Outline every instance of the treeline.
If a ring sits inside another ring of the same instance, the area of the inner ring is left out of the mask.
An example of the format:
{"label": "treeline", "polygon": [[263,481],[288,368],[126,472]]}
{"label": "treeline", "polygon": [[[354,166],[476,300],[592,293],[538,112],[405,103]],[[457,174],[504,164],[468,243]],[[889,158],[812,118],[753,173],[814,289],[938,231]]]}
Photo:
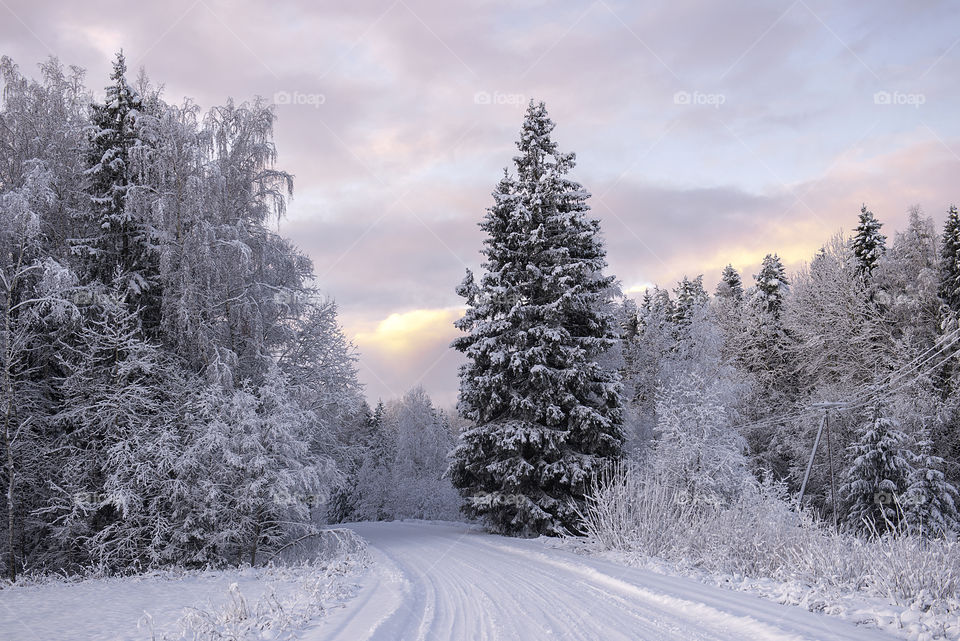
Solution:
{"label": "treeline", "polygon": [[346,465],[357,455],[353,438],[369,421],[355,372],[355,351],[338,326],[336,305],[313,289],[311,261],[289,242],[270,230],[292,192],[292,176],[274,166],[273,113],[265,102],[232,103],[203,111],[192,102],[169,105],[143,75],[132,87],[122,54],[117,56],[103,102],[94,101],[85,87],[83,71],[51,60],[40,66],[40,80],[25,78],[9,58],[0,59],[0,418],[2,422],[2,568],[13,580],[19,570],[124,572],[171,564],[190,566],[257,561],[267,551],[326,518],[330,495],[343,495]]}
{"label": "treeline", "polygon": [[[776,253],[765,256],[758,274],[746,280],[728,264],[712,297],[701,276],[682,279],[673,290],[651,287],[638,302],[620,295],[614,278],[608,275],[599,221],[590,217],[589,192],[569,177],[576,156],[559,151],[544,103],[529,102],[511,169],[504,171],[480,227],[484,234],[482,274],[468,273],[456,291],[466,300],[467,314],[455,324],[466,334],[452,344],[468,358],[460,373],[459,412],[469,422],[452,454],[451,480],[464,496],[467,514],[483,518],[492,529],[517,535],[583,533],[584,517],[607,480],[615,489],[628,469],[638,484],[682,501],[684,514],[720,514],[745,504],[795,506],[803,489],[803,506],[853,532],[877,535],[892,532],[951,538],[958,529],[960,386],[960,215],[950,207],[943,233],[915,207],[906,228],[888,242],[874,214],[862,206],[853,235],[832,237],[799,272],[790,276]],[[805,485],[811,451],[823,426],[822,440]],[[634,514],[622,522],[657,530]]]}
{"label": "treeline", "polygon": [[960,301],[960,222],[956,207],[950,207],[942,234],[917,207],[911,211],[907,228],[888,240],[873,213],[863,206],[853,235],[832,237],[798,273],[788,276],[778,255],[767,255],[758,274],[746,282],[732,266],[725,268],[713,297],[704,289],[702,276],[683,279],[672,292],[655,286],[637,303],[628,300],[619,311],[624,334],[623,371],[628,410],[628,452],[646,465],[665,469],[693,500],[727,503],[742,489],[745,476],[783,482],[792,498],[798,496],[824,413],[829,412],[829,443],[823,436],[803,501],[831,521],[835,504],[841,524],[853,530],[879,534],[890,531],[940,536],[956,534],[960,406],[958,356]]}
{"label": "treeline", "polygon": [[416,387],[401,398],[378,404],[353,440],[352,456],[345,462],[344,469],[347,481],[335,500],[331,518],[340,521],[370,521],[403,519],[456,520],[460,518],[461,501],[446,475],[448,464],[448,454],[453,447],[457,431],[444,411],[436,408],[422,387]]}

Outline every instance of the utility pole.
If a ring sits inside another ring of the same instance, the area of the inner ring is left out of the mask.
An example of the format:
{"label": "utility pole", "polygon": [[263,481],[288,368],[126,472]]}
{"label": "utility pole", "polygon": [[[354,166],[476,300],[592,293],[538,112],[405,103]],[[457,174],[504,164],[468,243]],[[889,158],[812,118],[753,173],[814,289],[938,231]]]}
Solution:
{"label": "utility pole", "polygon": [[826,428],[826,436],[828,460],[831,486],[831,497],[833,521],[832,522],[835,528],[837,524],[836,488],[830,434],[830,410],[828,407],[824,414],[824,421]]}
{"label": "utility pole", "polygon": [[827,453],[831,487],[831,503],[834,528],[837,524],[836,486],[831,444],[829,414],[831,409],[841,408],[846,404],[834,402],[812,404],[810,407],[820,409],[824,411],[807,467],[805,473],[797,503],[798,507],[802,504],[802,501],[819,445],[822,435],[826,431]]}
{"label": "utility pole", "polygon": [[798,508],[801,505],[816,453],[819,446],[825,423],[825,416],[822,420],[816,436],[812,452],[806,468],[799,495],[797,502]]}

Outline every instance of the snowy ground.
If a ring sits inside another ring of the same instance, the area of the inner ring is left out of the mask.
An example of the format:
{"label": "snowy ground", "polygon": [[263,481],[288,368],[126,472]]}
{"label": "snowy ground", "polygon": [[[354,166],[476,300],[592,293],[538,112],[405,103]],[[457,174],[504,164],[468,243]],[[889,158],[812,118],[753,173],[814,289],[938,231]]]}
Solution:
{"label": "snowy ground", "polygon": [[234,611],[229,585],[235,584],[255,613],[254,602],[282,604],[285,617],[296,610],[301,617],[281,635],[276,626],[261,630],[270,617],[251,615],[244,625],[217,629],[223,636],[201,635],[195,638],[298,639],[305,641],[483,641],[487,640],[538,641],[542,639],[616,641],[660,640],[855,641],[894,639],[881,631],[747,594],[598,558],[581,556],[538,540],[509,539],[490,535],[470,526],[455,523],[397,522],[352,524],[348,527],[370,542],[362,563],[340,565],[335,573],[321,564],[312,572],[335,590],[303,590],[311,578],[300,570],[244,570],[44,584],[0,590],[0,638],[4,641],[81,641],[149,640],[151,631],[137,625],[148,611],[158,638],[178,638],[184,613],[196,608],[217,616]]}
{"label": "snowy ground", "polygon": [[138,629],[138,621],[149,611],[158,631],[171,629],[187,608],[225,604],[229,599],[229,586],[234,582],[246,596],[255,600],[262,597],[267,586],[258,572],[252,570],[190,574],[181,576],[167,575],[132,578],[94,579],[71,583],[53,583],[0,590],[0,637],[5,641],[112,641],[122,639],[148,639],[150,634]]}
{"label": "snowy ground", "polygon": [[598,553],[574,541],[556,542],[555,544],[577,552],[609,560],[615,563],[644,569],[669,576],[685,576],[702,583],[719,586],[725,589],[748,592],[782,604],[800,607],[864,626],[880,628],[897,637],[911,641],[960,640],[960,619],[957,615],[931,609],[926,611],[894,604],[890,600],[857,591],[813,585],[797,580],[787,582],[764,578],[751,578],[711,572],[637,554],[611,551]]}
{"label": "snowy ground", "polygon": [[0,590],[0,641],[135,641],[194,639],[232,639],[241,640],[293,638],[291,632],[300,629],[309,621],[317,621],[357,592],[356,578],[366,570],[366,552],[361,550],[353,554],[341,555],[325,563],[289,567],[251,568],[212,572],[166,573],[129,578],[91,579],[73,582],[49,582]]}
{"label": "snowy ground", "polygon": [[369,542],[374,565],[356,598],[302,636],[305,641],[343,640],[424,641],[456,641],[568,639],[597,641],[678,640],[859,641],[893,639],[879,631],[745,594],[703,584],[690,579],[671,577],[546,547],[542,542],[490,536],[468,526],[449,523],[396,522],[356,524],[349,526]]}

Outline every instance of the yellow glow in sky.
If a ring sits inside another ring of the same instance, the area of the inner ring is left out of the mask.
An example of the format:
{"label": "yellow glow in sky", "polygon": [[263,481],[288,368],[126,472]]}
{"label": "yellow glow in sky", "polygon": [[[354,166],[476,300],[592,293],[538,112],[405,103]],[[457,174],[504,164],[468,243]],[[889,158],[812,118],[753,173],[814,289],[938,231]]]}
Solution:
{"label": "yellow glow in sky", "polygon": [[438,309],[420,309],[390,314],[387,318],[382,320],[371,330],[360,330],[355,333],[354,340],[361,349],[375,349],[396,355],[418,351],[424,344],[435,342],[439,339],[450,340],[459,334],[452,322],[463,315],[464,308],[440,308]]}

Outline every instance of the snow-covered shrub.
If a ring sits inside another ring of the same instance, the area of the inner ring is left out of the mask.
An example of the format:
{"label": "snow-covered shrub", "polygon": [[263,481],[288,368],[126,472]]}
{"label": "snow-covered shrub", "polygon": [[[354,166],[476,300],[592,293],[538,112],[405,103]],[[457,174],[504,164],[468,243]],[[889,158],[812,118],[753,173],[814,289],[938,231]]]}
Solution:
{"label": "snow-covered shrub", "polygon": [[634,549],[651,556],[671,557],[685,538],[685,533],[697,519],[703,518],[703,513],[696,509],[683,490],[671,482],[671,475],[661,468],[641,468],[633,463],[616,467],[604,477],[595,481],[587,493],[586,506],[580,515],[585,533],[606,549]]}
{"label": "snow-covered shrub", "polygon": [[960,543],[939,539],[932,540],[913,535],[902,525],[883,535],[858,535],[830,528],[804,513],[797,514],[787,501],[781,485],[762,482],[745,487],[738,499],[725,504],[690,504],[668,475],[653,466],[625,465],[591,487],[582,517],[586,534],[597,550],[614,550],[654,557],[719,574],[793,582],[849,591],[864,590],[900,605],[922,609],[955,607],[960,601]]}
{"label": "snow-covered shrub", "polygon": [[[211,641],[215,640],[248,641],[287,639],[350,595],[356,589],[352,579],[359,575],[370,562],[365,541],[350,531],[330,530],[319,533],[308,547],[317,553],[307,555],[308,559],[288,563],[273,563],[263,570],[263,578],[269,582],[269,589],[257,602],[251,603],[244,596],[235,582],[230,587],[230,599],[218,607],[194,609],[181,619],[175,631],[161,636],[162,641]],[[149,617],[143,622],[149,630]]]}

